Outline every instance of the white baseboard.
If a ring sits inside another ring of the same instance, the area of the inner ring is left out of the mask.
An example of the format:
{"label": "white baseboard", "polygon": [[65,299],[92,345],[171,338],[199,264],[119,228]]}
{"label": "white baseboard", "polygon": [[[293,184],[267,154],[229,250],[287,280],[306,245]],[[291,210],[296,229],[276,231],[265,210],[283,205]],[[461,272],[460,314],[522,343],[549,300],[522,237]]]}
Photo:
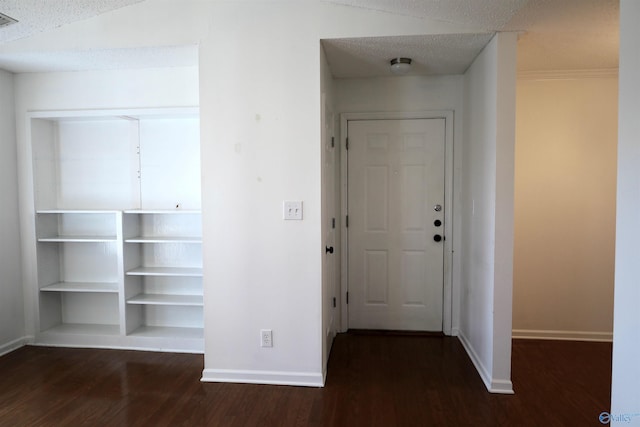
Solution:
{"label": "white baseboard", "polygon": [[490,393],[501,394],[514,394],[512,382],[509,380],[501,380],[492,378],[488,371],[481,361],[471,344],[463,333],[459,330],[458,334],[458,338],[462,344],[474,365],[487,389]]}
{"label": "white baseboard", "polygon": [[15,350],[29,343],[29,337],[22,337],[7,343],[3,344],[0,345],[0,356],[2,356]]}
{"label": "white baseboard", "polygon": [[492,379],[490,388],[488,389],[491,393],[498,394],[515,394],[513,389],[513,385],[511,380],[502,380]]}
{"label": "white baseboard", "polygon": [[607,332],[575,331],[549,330],[540,330],[512,329],[512,339],[530,339],[553,340],[582,341],[605,342],[613,342],[613,332]]}
{"label": "white baseboard", "polygon": [[241,370],[213,369],[204,369],[201,381],[206,382],[218,382],[241,383],[258,384],[281,385],[319,387],[324,387],[324,377],[322,373],[291,372],[269,371]]}

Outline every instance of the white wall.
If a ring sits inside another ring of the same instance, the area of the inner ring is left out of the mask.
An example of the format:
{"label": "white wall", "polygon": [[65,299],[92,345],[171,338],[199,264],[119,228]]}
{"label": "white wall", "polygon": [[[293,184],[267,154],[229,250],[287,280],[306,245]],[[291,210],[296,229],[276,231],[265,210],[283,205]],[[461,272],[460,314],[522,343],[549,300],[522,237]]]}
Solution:
{"label": "white wall", "polygon": [[0,355],[22,345],[24,341],[24,323],[22,281],[20,266],[21,258],[21,243],[19,230],[17,169],[16,164],[16,144],[14,102],[14,75],[0,69],[0,149],[3,153],[0,157],[0,194],[2,201],[2,210],[0,210],[0,273]]}
{"label": "white wall", "polygon": [[105,71],[17,74],[15,78],[15,95],[20,196],[20,227],[23,241],[22,254],[22,271],[24,284],[26,331],[32,337],[35,331],[34,314],[37,284],[36,266],[31,263],[35,259],[35,239],[33,227],[34,210],[33,193],[32,155],[25,133],[28,125],[26,115],[27,111],[53,110],[111,109],[198,106],[198,71],[196,67],[182,68]]}
{"label": "white wall", "polygon": [[[320,40],[312,38],[304,14],[296,7],[297,16],[273,4],[248,4],[221,4],[215,9],[211,36],[201,45],[201,75],[213,77],[201,81],[201,115],[212,119],[202,121],[203,207],[205,314],[205,368],[202,379],[213,381],[276,382],[316,385],[322,385],[322,325],[320,176],[321,172]],[[282,221],[282,200],[301,200],[304,204],[303,221]],[[273,348],[260,348],[259,333],[261,329],[273,329]],[[224,58],[228,65],[220,68],[220,58]]]}
{"label": "white wall", "polygon": [[495,392],[510,393],[512,389],[510,378],[513,222],[513,170],[515,92],[515,60],[516,34],[499,33],[476,59],[465,75],[464,139],[460,214],[462,218],[461,272],[461,304],[460,337],[488,389]]}
{"label": "white wall", "polygon": [[[335,80],[337,100],[337,106],[340,112],[376,112],[383,111],[387,112],[410,111],[443,110],[453,110],[457,113],[461,113],[463,102],[463,76],[412,76],[377,78],[355,79],[339,79]],[[456,129],[462,129],[461,121],[456,121]]]}
{"label": "white wall", "polygon": [[640,38],[640,28],[637,24],[637,18],[640,14],[640,3],[635,0],[620,0],[620,35],[618,165],[617,196],[614,325],[612,388],[612,404],[611,411],[613,415],[636,414],[629,421],[623,420],[611,422],[614,426],[640,426],[640,363],[640,345],[638,345],[638,331],[640,331],[640,263],[638,259],[640,236],[640,143],[638,136],[640,132],[640,83],[637,77],[640,73],[640,51],[637,46],[637,42]]}
{"label": "white wall", "polygon": [[[324,38],[455,32],[465,32],[464,28],[453,28],[450,24],[318,2],[248,2],[221,2],[214,5],[210,36],[203,41],[200,52],[201,108],[202,126],[203,189],[205,296],[205,368],[202,379],[212,381],[272,382],[321,385],[323,369],[322,344],[323,338],[321,264],[324,248],[321,233],[321,85],[320,40]],[[305,218],[302,222],[282,221],[282,200],[303,200]],[[274,348],[264,349],[259,347],[259,331],[264,328],[273,329]],[[226,66],[220,66],[220,58],[225,58]]]}
{"label": "white wall", "polygon": [[563,73],[556,76],[549,75],[529,75],[518,80],[517,95],[515,192],[515,230],[513,318],[514,337],[612,340],[615,227],[615,211],[618,83],[616,73]]}

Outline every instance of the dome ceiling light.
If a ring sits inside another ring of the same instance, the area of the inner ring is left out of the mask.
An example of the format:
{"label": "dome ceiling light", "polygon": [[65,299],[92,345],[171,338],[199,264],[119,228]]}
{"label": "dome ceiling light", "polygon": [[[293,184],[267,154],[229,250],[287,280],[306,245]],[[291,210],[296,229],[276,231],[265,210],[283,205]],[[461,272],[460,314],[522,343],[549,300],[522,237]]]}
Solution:
{"label": "dome ceiling light", "polygon": [[410,71],[412,60],[411,58],[398,57],[390,60],[390,68],[392,73],[396,75],[402,75],[406,74]]}

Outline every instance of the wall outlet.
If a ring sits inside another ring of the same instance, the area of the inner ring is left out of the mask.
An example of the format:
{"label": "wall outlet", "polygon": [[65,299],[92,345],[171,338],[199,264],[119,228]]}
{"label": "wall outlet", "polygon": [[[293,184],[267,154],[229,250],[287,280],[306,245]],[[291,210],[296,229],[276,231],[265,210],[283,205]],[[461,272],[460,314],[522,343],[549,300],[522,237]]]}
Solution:
{"label": "wall outlet", "polygon": [[260,331],[261,347],[273,347],[273,339],[272,330],[268,329],[264,329]]}

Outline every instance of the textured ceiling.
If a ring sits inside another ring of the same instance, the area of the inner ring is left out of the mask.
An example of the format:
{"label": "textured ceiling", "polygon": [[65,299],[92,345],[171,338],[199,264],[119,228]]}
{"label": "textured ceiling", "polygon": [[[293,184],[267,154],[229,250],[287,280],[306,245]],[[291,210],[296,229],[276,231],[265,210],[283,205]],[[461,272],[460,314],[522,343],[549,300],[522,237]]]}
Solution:
{"label": "textured ceiling", "polygon": [[[618,0],[319,0],[325,3],[371,10],[382,13],[409,16],[461,25],[472,34],[329,40],[323,42],[332,71],[336,77],[368,77],[388,75],[388,60],[397,56],[408,56],[414,59],[413,74],[454,74],[464,72],[495,31],[519,31],[518,71],[603,69],[616,68],[618,63]],[[9,49],[0,55],[0,67],[15,72],[149,67],[161,65],[166,66],[194,65],[198,62],[194,46],[176,47],[172,46],[125,49],[91,49],[68,51],[53,50],[24,52]],[[0,28],[0,46],[63,26],[145,1],[151,7],[152,2],[141,0],[0,0],[0,12],[17,19],[19,23]],[[178,4],[183,0],[171,0]],[[214,0],[191,0],[205,2]]]}
{"label": "textured ceiling", "polygon": [[[95,48],[68,50],[46,49],[9,51],[0,53],[0,68],[18,73],[25,72],[97,70],[127,68],[131,69],[138,68],[196,66],[198,62],[198,50],[196,45],[182,45],[180,46],[150,46],[127,48]],[[145,0],[0,0],[0,12],[15,18],[19,23],[0,28],[0,46],[9,44],[14,41],[44,33],[66,25],[82,21],[142,2]]]}
{"label": "textured ceiling", "polygon": [[323,46],[334,78],[351,78],[384,77],[390,75],[389,60],[395,57],[410,57],[413,61],[409,75],[463,74],[492,37],[494,32],[504,27],[528,1],[526,0],[336,0],[323,0],[328,3],[445,22],[455,24],[461,24],[477,30],[478,34],[462,34],[350,39],[336,40],[323,40]]}
{"label": "textured ceiling", "polygon": [[493,33],[486,34],[459,34],[424,36],[408,36],[373,38],[357,38],[329,40],[323,40],[323,45],[331,71],[335,78],[368,77],[389,76],[389,60],[396,57],[409,57],[413,60],[411,70],[407,75],[423,75],[460,74],[464,73],[474,59],[492,37]]}
{"label": "textured ceiling", "polygon": [[390,13],[438,20],[447,22],[470,25],[486,32],[500,30],[529,0],[392,0],[323,0],[329,3],[351,6],[365,9],[376,10]]}
{"label": "textured ceiling", "polygon": [[137,3],[144,0],[0,0],[0,12],[17,20],[19,22],[0,29],[0,43],[15,40],[52,29],[69,23],[86,19],[107,12]]}
{"label": "textured ceiling", "polygon": [[[417,66],[411,73],[418,74],[453,74],[464,72],[463,63],[469,65],[484,45],[478,46],[481,40],[488,41],[486,33],[497,31],[520,31],[518,46],[518,71],[531,71],[610,69],[618,67],[618,26],[619,0],[382,0],[325,0],[326,2],[395,14],[412,16],[468,25],[478,29],[479,35],[429,36],[418,38],[384,38],[333,40],[323,42],[333,74],[336,78],[389,76],[388,60],[395,56],[406,56],[414,58]],[[398,53],[393,53],[394,46]]]}

